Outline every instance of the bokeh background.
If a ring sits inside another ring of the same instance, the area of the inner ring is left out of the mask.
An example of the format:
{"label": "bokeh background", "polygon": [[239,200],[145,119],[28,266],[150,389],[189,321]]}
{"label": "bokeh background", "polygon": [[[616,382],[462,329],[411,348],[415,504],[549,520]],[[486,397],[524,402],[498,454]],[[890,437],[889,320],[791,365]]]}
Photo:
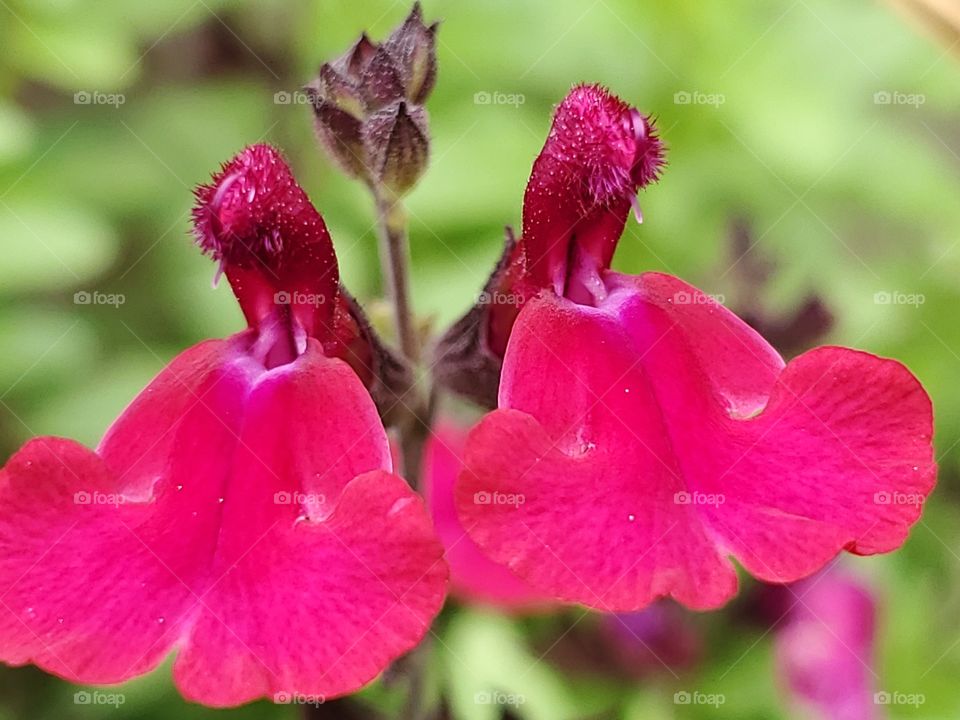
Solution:
{"label": "bokeh background", "polygon": [[[745,314],[784,319],[813,298],[835,318],[825,340],[900,358],[919,376],[935,400],[941,483],[904,548],[891,556],[850,562],[877,598],[875,688],[923,695],[923,704],[876,707],[878,716],[960,718],[960,501],[956,493],[960,449],[960,91],[955,2],[902,0],[929,13],[927,25],[882,2],[779,1],[485,0],[481,3],[424,0],[426,19],[441,19],[439,83],[429,103],[434,150],[430,172],[409,199],[416,309],[438,330],[468,307],[499,253],[505,224],[519,224],[523,188],[556,103],[575,81],[599,81],[658,119],[671,161],[662,181],[641,195],[646,222],[629,224],[614,264],[625,271],[661,270],[680,275]],[[311,78],[319,63],[342,52],[365,27],[378,39],[407,14],[409,4],[387,0],[164,0],[0,0],[0,457],[5,458],[31,434],[61,434],[92,444],[141,387],[177,352],[201,339],[236,332],[243,322],[226,284],[212,291],[213,265],[193,248],[187,232],[192,188],[244,145],[265,139],[281,147],[332,230],[346,283],[377,312],[378,272],[374,219],[368,195],[330,166],[313,139],[309,106],[283,100]],[[740,718],[806,717],[774,663],[776,628],[749,618],[750,599],[721,612],[685,619],[701,647],[698,660],[677,673],[637,666],[635,673],[610,670],[597,619],[576,609],[531,620],[458,605],[449,607],[435,628],[431,692],[445,691],[451,716],[459,720],[695,717]],[[224,713],[188,705],[174,692],[167,667],[121,688],[126,700],[119,708],[76,705],[74,687],[29,668],[0,669],[0,718],[295,718],[300,709],[263,703]],[[387,680],[364,692],[366,702],[396,708],[402,693]],[[678,688],[725,695],[720,707],[675,704]],[[492,689],[524,696],[509,708],[476,702],[476,693]],[[113,305],[82,303],[83,292],[123,296]]]}

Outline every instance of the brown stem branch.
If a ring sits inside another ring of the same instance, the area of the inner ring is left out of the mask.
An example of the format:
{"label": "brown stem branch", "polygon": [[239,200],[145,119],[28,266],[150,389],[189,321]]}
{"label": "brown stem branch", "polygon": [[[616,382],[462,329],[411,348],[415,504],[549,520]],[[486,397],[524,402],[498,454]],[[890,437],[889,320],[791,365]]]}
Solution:
{"label": "brown stem branch", "polygon": [[380,233],[382,269],[389,296],[392,300],[398,340],[402,352],[413,365],[419,362],[420,351],[410,297],[409,276],[409,251],[406,226],[406,215],[401,200],[379,189],[374,189]]}

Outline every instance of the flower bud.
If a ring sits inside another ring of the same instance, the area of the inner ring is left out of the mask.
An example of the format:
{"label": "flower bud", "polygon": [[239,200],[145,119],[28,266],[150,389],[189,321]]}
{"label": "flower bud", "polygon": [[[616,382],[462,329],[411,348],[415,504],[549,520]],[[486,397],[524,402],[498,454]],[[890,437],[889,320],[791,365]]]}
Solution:
{"label": "flower bud", "polygon": [[311,99],[318,138],[333,160],[350,176],[381,187],[393,195],[401,195],[411,189],[425,170],[429,154],[429,136],[426,112],[421,105],[431,92],[436,80],[435,44],[437,25],[425,26],[419,4],[415,4],[407,19],[381,44],[373,43],[364,32],[349,51],[338,58],[321,66],[317,77],[306,89]]}
{"label": "flower bud", "polygon": [[324,98],[320,89],[315,86],[305,88],[314,110],[315,127],[316,135],[332,159],[348,176],[364,179],[368,177],[368,166],[366,153],[363,145],[362,128],[362,121],[334,101]]}
{"label": "flower bud", "polygon": [[362,119],[365,115],[365,102],[357,82],[331,64],[325,64],[320,69],[314,93],[358,119]]}
{"label": "flower bud", "polygon": [[394,31],[383,45],[401,72],[406,97],[411,103],[422,104],[427,99],[435,84],[437,72],[435,47],[438,22],[426,27],[423,21],[422,12],[419,2],[414,5],[410,14],[402,25]]}
{"label": "flower bud", "polygon": [[367,113],[372,113],[404,97],[404,89],[400,71],[384,46],[379,46],[373,57],[362,73],[359,85],[365,101]]}
{"label": "flower bud", "polygon": [[400,101],[370,116],[363,127],[363,142],[369,163],[368,167],[376,181],[395,195],[402,195],[414,186],[426,168],[429,154],[429,145],[426,113],[423,108]]}
{"label": "flower bud", "polygon": [[377,49],[377,45],[369,40],[365,31],[350,50],[330,64],[348,79],[357,83],[364,70],[371,60]]}

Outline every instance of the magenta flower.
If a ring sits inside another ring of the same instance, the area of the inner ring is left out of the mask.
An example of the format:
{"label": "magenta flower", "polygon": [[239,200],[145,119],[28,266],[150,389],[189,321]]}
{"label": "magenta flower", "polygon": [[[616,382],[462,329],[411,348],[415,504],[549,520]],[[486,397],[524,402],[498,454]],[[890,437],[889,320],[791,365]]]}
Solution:
{"label": "magenta flower", "polygon": [[423,475],[424,495],[440,540],[444,547],[446,561],[449,567],[451,593],[466,602],[490,606],[509,611],[523,611],[544,609],[554,603],[548,598],[535,592],[505,567],[490,560],[469,536],[457,516],[454,497],[455,482],[463,468],[463,454],[466,444],[467,430],[449,419],[441,419],[434,428],[426,446]]}
{"label": "magenta flower", "polygon": [[789,689],[801,705],[815,707],[818,717],[840,720],[870,720],[881,716],[874,697],[874,642],[876,609],[872,594],[862,583],[838,570],[831,569],[784,589],[782,599],[789,607],[784,625],[774,636],[778,668]]}
{"label": "magenta flower", "polygon": [[[846,348],[821,346],[786,363],[765,340],[721,304],[675,277],[658,273],[627,275],[608,269],[636,190],[657,177],[663,151],[651,121],[598,87],[575,87],[559,108],[525,193],[523,233],[491,284],[505,304],[489,306],[482,334],[492,357],[504,347],[497,409],[484,418],[470,436],[456,498],[461,521],[485,553],[520,576],[537,591],[604,610],[629,612],[667,595],[697,610],[721,606],[736,593],[735,557],[754,577],[788,583],[813,573],[843,549],[861,555],[891,551],[903,543],[935,481],[931,402],[916,378],[900,363]],[[523,504],[475,502],[478,493],[525,497]]]}
{"label": "magenta flower", "polygon": [[357,690],[420,640],[443,602],[447,572],[425,508],[403,480],[393,473],[387,437],[371,395],[351,363],[375,351],[361,348],[365,331],[339,290],[336,260],[326,227],[276,150],[254,145],[237,156],[199,192],[194,221],[199,245],[217,260],[234,289],[250,328],[227,339],[203,341],[175,358],[112,425],[95,452],[62,438],[37,438],[27,443],[0,471],[0,657],[9,664],[33,664],[76,683],[117,683],[150,670],[174,651],[173,678],[185,698],[213,706],[229,706],[284,693],[331,697]]}

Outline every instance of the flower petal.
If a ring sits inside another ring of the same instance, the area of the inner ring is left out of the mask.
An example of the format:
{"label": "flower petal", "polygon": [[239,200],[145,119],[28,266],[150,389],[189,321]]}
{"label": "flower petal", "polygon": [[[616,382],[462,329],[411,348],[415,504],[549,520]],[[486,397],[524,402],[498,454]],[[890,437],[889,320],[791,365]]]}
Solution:
{"label": "flower petal", "polygon": [[[230,706],[258,698],[298,694],[329,699],[356,690],[376,677],[391,661],[419,643],[443,602],[447,571],[424,504],[401,478],[383,471],[374,471],[357,477],[346,486],[332,515],[324,521],[298,520],[294,512],[282,513],[260,538],[252,538],[244,527],[245,515],[230,512],[221,538],[225,549],[217,560],[217,580],[203,599],[203,608],[174,665],[175,681],[186,698],[214,706]],[[252,463],[246,463],[245,482],[270,482]]]}
{"label": "flower petal", "polygon": [[[843,548],[863,554],[890,550],[902,543],[934,481],[931,404],[917,381],[901,364],[843,348],[820,348],[783,367],[779,356],[753,330],[701,292],[672,277],[649,273],[636,278],[607,272],[608,299],[595,309],[545,294],[521,311],[505,359],[498,410],[486,417],[472,433],[457,498],[461,520],[484,550],[544,593],[608,610],[635,610],[666,594],[693,608],[717,607],[734,595],[737,580],[727,555],[733,555],[752,573],[766,580],[791,581],[812,573]],[[524,497],[524,503],[475,502],[475,495],[498,497]]]}
{"label": "flower petal", "polygon": [[[107,434],[105,459],[74,442],[58,438],[38,438],[26,444],[0,472],[0,657],[12,664],[32,663],[72,681],[112,684],[147,671],[160,662],[189,622],[195,595],[204,591],[209,560],[215,550],[218,526],[217,499],[224,474],[218,449],[230,448],[241,414],[243,383],[236,374],[215,364],[230,350],[226,342],[210,342],[192,348],[174,360],[137,399],[124,418],[139,416],[142,422]],[[141,462],[137,459],[147,447],[156,455]],[[203,442],[204,452],[191,452],[191,447]],[[163,423],[176,429],[168,433],[160,428]]]}
{"label": "flower petal", "polygon": [[144,390],[106,435],[97,454],[69,441],[45,437],[28,444],[3,468],[0,485],[0,658],[15,664],[31,662],[76,682],[115,683],[151,669],[173,648],[181,649],[174,673],[185,696],[213,705],[234,705],[277,692],[303,692],[327,697],[356,690],[418,641],[443,602],[447,572],[428,515],[416,495],[394,474],[386,435],[370,397],[346,362],[325,357],[315,340],[297,361],[266,371],[244,351],[252,337],[247,332],[227,340],[204,343],[183,353]]}

